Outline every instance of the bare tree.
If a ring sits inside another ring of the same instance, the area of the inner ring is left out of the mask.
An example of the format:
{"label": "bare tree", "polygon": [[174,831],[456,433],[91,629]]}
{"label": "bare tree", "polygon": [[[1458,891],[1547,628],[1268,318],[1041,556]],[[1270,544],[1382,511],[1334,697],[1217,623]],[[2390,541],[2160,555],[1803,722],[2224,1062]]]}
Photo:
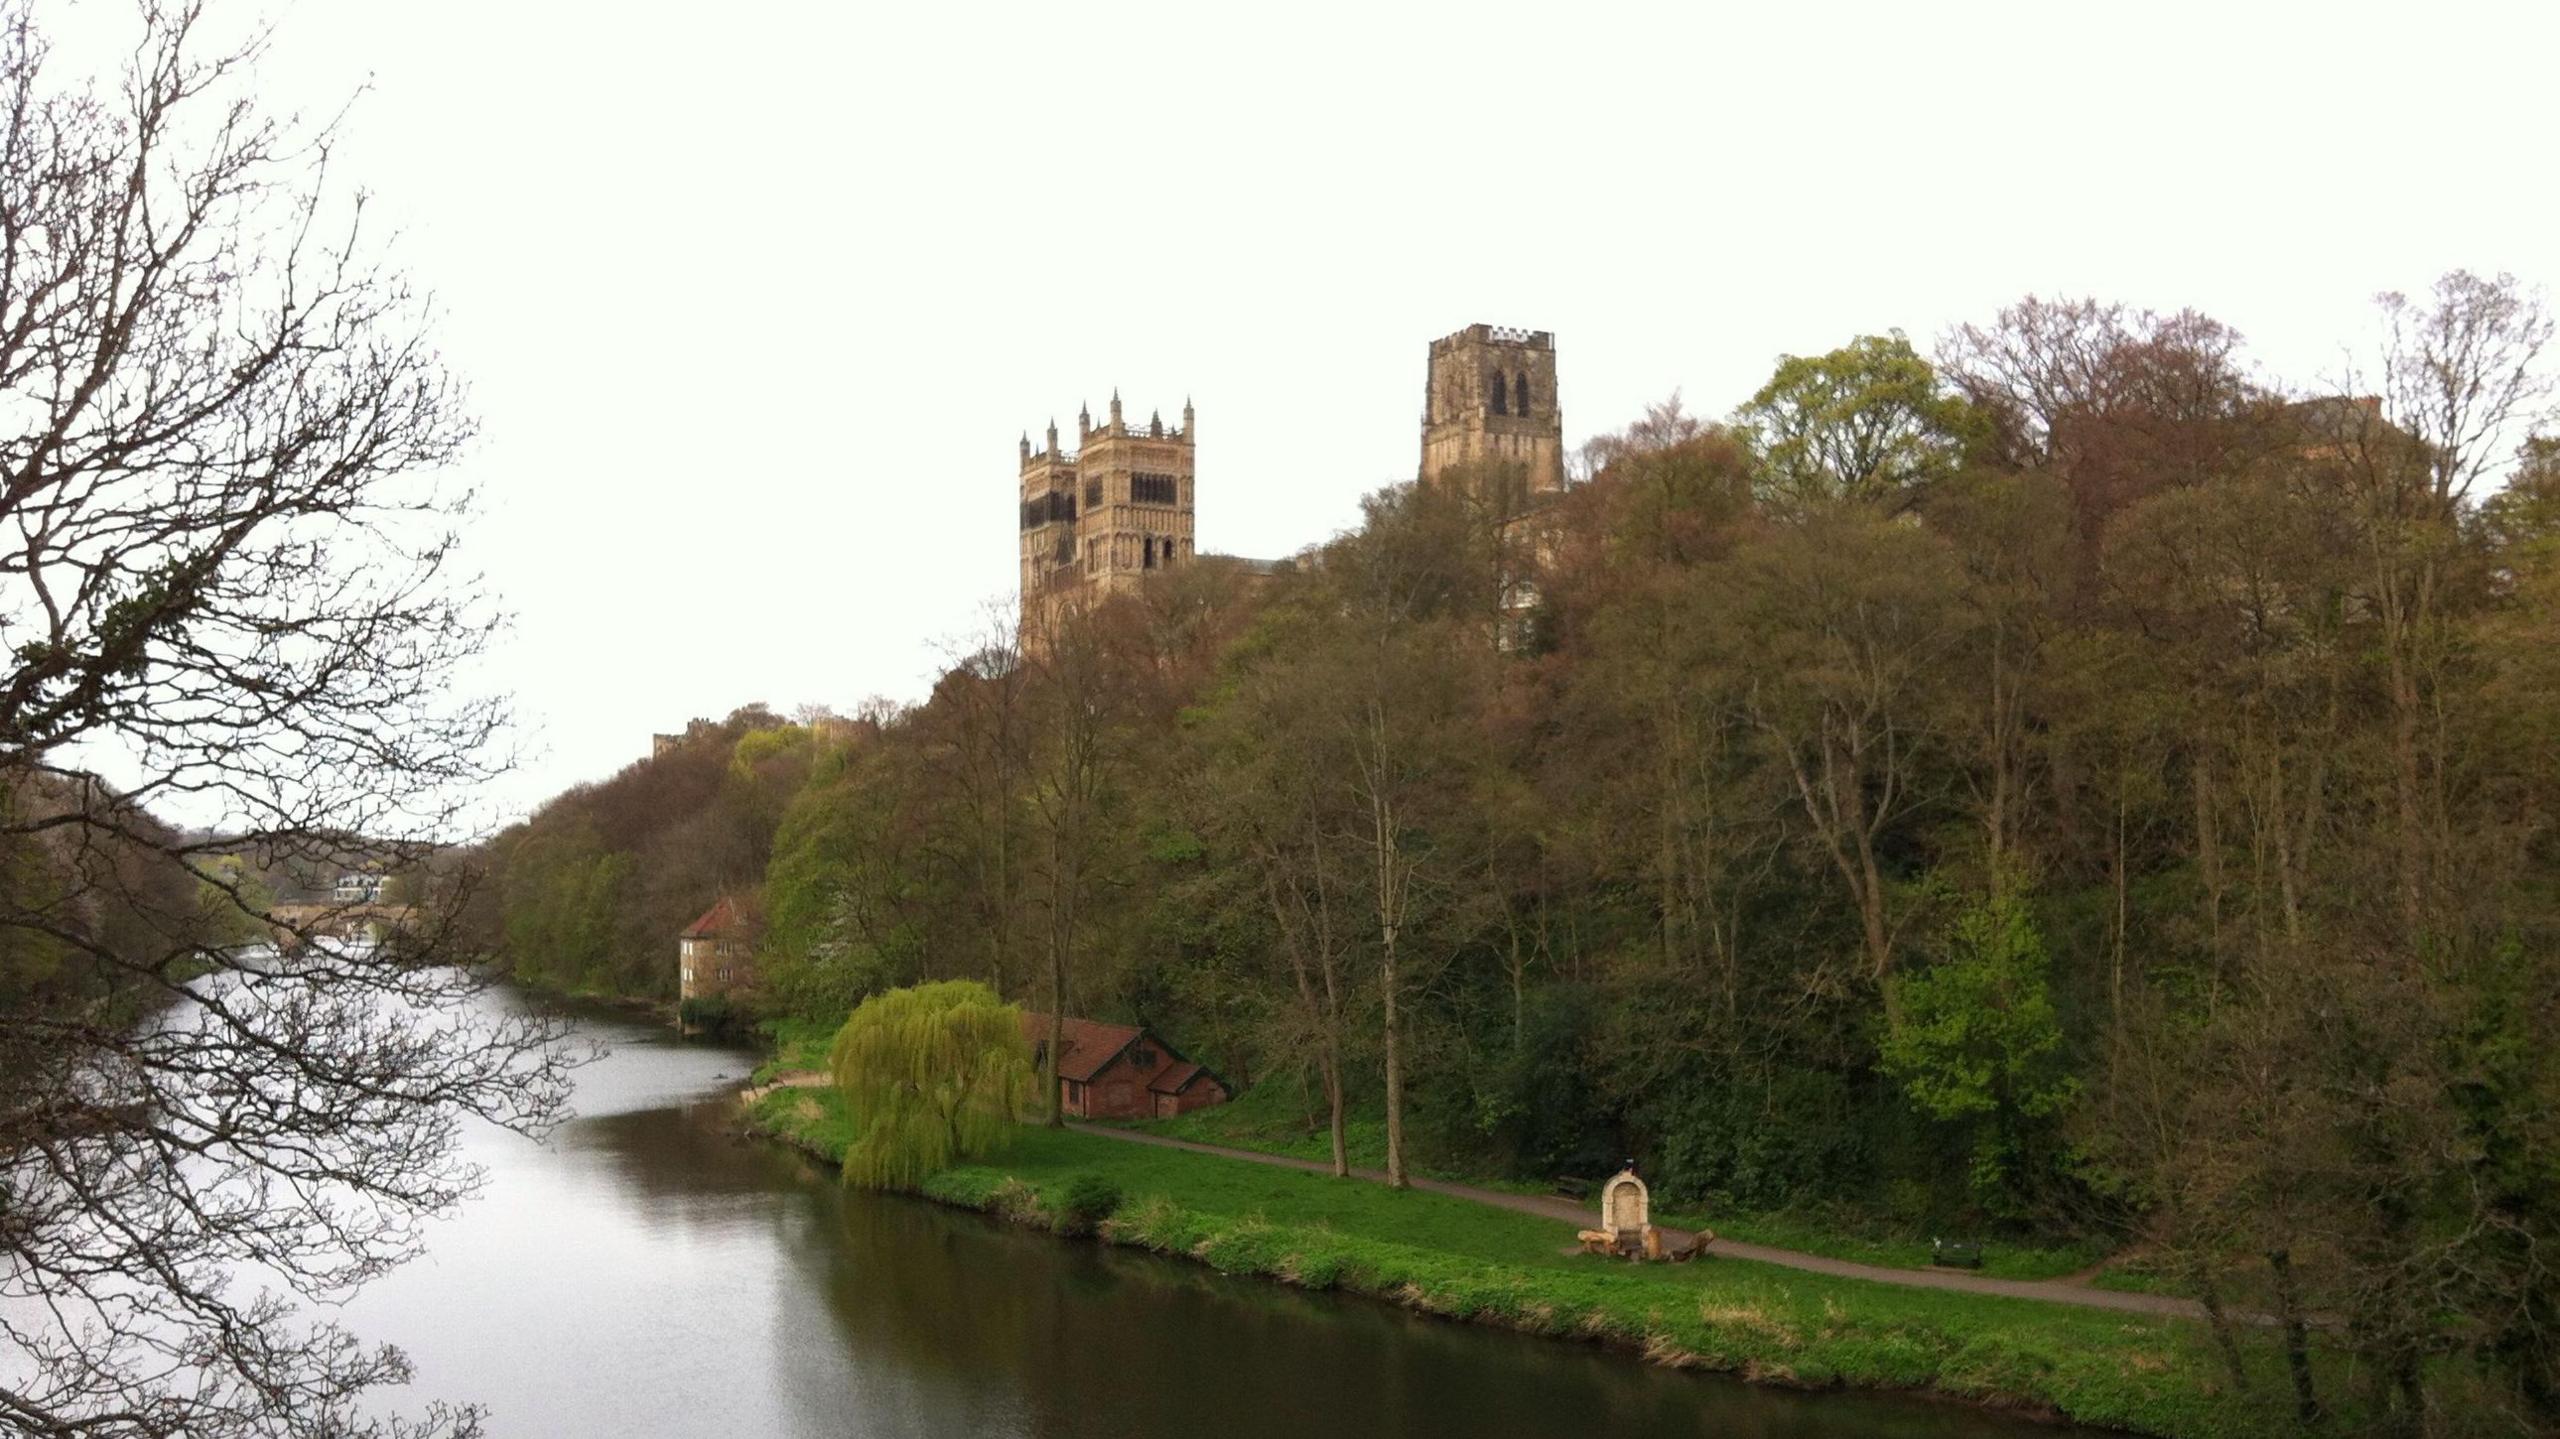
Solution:
{"label": "bare tree", "polygon": [[1025,648],[1031,728],[1023,786],[1032,848],[1028,864],[1031,907],[1040,916],[1040,945],[1046,957],[1049,1033],[1041,1050],[1047,1123],[1063,1124],[1058,1073],[1076,963],[1092,945],[1104,892],[1119,881],[1123,852],[1122,807],[1129,770],[1127,711],[1135,688],[1123,626],[1134,617],[1129,606],[1103,596],[1050,612]]}
{"label": "bare tree", "polygon": [[2366,569],[2361,598],[2380,622],[2391,737],[2398,864],[2396,878],[2403,922],[2415,934],[2447,885],[2453,857],[2447,793],[2451,783],[2442,698],[2458,648],[2450,638],[2447,591],[2459,572],[2461,526],[2475,490],[2510,463],[2520,442],[2554,416],[2560,381],[2546,361],[2556,328],[2544,298],[2506,274],[2491,279],[2456,270],[2439,279],[2423,303],[2394,292],[2376,297],[2384,329],[2380,355],[2372,370],[2349,369],[2336,394],[2301,405],[2308,478],[2351,495]]}
{"label": "bare tree", "polygon": [[[120,74],[103,84],[55,84],[29,0],[0,0],[0,632],[10,656],[0,674],[0,945],[44,960],[0,974],[0,1429],[56,1435],[472,1434],[477,1414],[439,1409],[405,1422],[359,1413],[361,1391],[406,1376],[403,1356],[294,1315],[293,1299],[334,1300],[413,1253],[421,1218],[452,1206],[478,1183],[451,1143],[464,1115],[537,1130],[559,1112],[563,1061],[548,1024],[470,1002],[481,981],[454,959],[444,894],[428,894],[398,940],[378,947],[329,939],[354,914],[271,906],[243,870],[423,872],[489,764],[500,708],[454,695],[455,666],[485,644],[493,622],[449,576],[463,496],[431,476],[470,435],[456,386],[428,342],[426,305],[365,229],[366,207],[327,182],[332,135],[262,115],[248,94],[259,42],[218,45],[200,3],[145,1]],[[181,811],[198,827],[182,833],[154,820],[152,809]],[[227,944],[265,930],[279,945]]]}

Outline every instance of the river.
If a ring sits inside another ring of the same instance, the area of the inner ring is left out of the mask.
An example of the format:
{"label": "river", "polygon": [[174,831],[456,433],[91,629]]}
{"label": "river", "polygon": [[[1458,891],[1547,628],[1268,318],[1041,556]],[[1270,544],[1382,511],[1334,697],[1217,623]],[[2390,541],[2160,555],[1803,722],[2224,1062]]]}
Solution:
{"label": "river", "polygon": [[1910,1398],[1801,1394],[1649,1367],[1619,1353],[1425,1318],[1371,1301],[1298,1292],[1154,1256],[1065,1241],[905,1198],[846,1193],[818,1165],[736,1132],[730,1096],[753,1058],[610,1017],[582,1021],[612,1052],[578,1073],[575,1117],[542,1145],[486,1127],[465,1139],[490,1181],[481,1199],[431,1228],[423,1256],[369,1288],[341,1316],[362,1337],[400,1344],[417,1363],[417,1383],[388,1397],[401,1410],[438,1398],[487,1404],[491,1439],[652,1439],[656,1436],[1021,1436],[1025,1439],[1243,1439],[1345,1435],[1719,1436],[1723,1439],[2071,1439],[2083,1432]]}

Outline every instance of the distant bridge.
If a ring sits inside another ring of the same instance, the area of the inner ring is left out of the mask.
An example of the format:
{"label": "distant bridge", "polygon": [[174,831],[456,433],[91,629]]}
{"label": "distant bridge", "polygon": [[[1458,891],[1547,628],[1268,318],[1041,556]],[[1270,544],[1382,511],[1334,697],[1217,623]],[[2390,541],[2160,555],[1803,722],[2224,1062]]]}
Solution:
{"label": "distant bridge", "polygon": [[305,937],[320,936],[343,939],[378,938],[388,932],[407,928],[416,920],[416,906],[375,902],[279,904],[268,910],[277,947],[290,949]]}

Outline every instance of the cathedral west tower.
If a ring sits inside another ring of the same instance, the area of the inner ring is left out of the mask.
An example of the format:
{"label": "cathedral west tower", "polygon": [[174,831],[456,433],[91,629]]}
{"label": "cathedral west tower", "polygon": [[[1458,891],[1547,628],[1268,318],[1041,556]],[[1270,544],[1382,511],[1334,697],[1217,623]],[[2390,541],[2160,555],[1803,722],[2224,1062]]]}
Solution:
{"label": "cathedral west tower", "polygon": [[1168,428],[1158,414],[1141,426],[1125,422],[1120,398],[1114,393],[1104,423],[1096,427],[1088,411],[1079,415],[1077,451],[1063,451],[1055,423],[1048,428],[1045,447],[1035,451],[1027,434],[1020,443],[1021,519],[1020,546],[1021,623],[1026,635],[1042,634],[1066,608],[1135,588],[1148,573],[1190,561],[1194,553],[1194,414],[1187,400],[1178,426]]}

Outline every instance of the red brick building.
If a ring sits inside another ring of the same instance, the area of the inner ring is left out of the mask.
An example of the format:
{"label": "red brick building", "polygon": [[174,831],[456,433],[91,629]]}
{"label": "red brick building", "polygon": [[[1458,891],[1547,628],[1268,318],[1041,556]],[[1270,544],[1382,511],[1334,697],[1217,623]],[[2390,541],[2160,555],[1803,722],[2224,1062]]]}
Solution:
{"label": "red brick building", "polygon": [[[1063,1112],[1090,1120],[1168,1117],[1227,1101],[1231,1091],[1221,1078],[1143,1029],[1070,1017],[1063,1020],[1058,1070]],[[1022,1015],[1023,1032],[1032,1046],[1035,1067],[1043,1064],[1052,1021],[1046,1014],[1026,1011]]]}

